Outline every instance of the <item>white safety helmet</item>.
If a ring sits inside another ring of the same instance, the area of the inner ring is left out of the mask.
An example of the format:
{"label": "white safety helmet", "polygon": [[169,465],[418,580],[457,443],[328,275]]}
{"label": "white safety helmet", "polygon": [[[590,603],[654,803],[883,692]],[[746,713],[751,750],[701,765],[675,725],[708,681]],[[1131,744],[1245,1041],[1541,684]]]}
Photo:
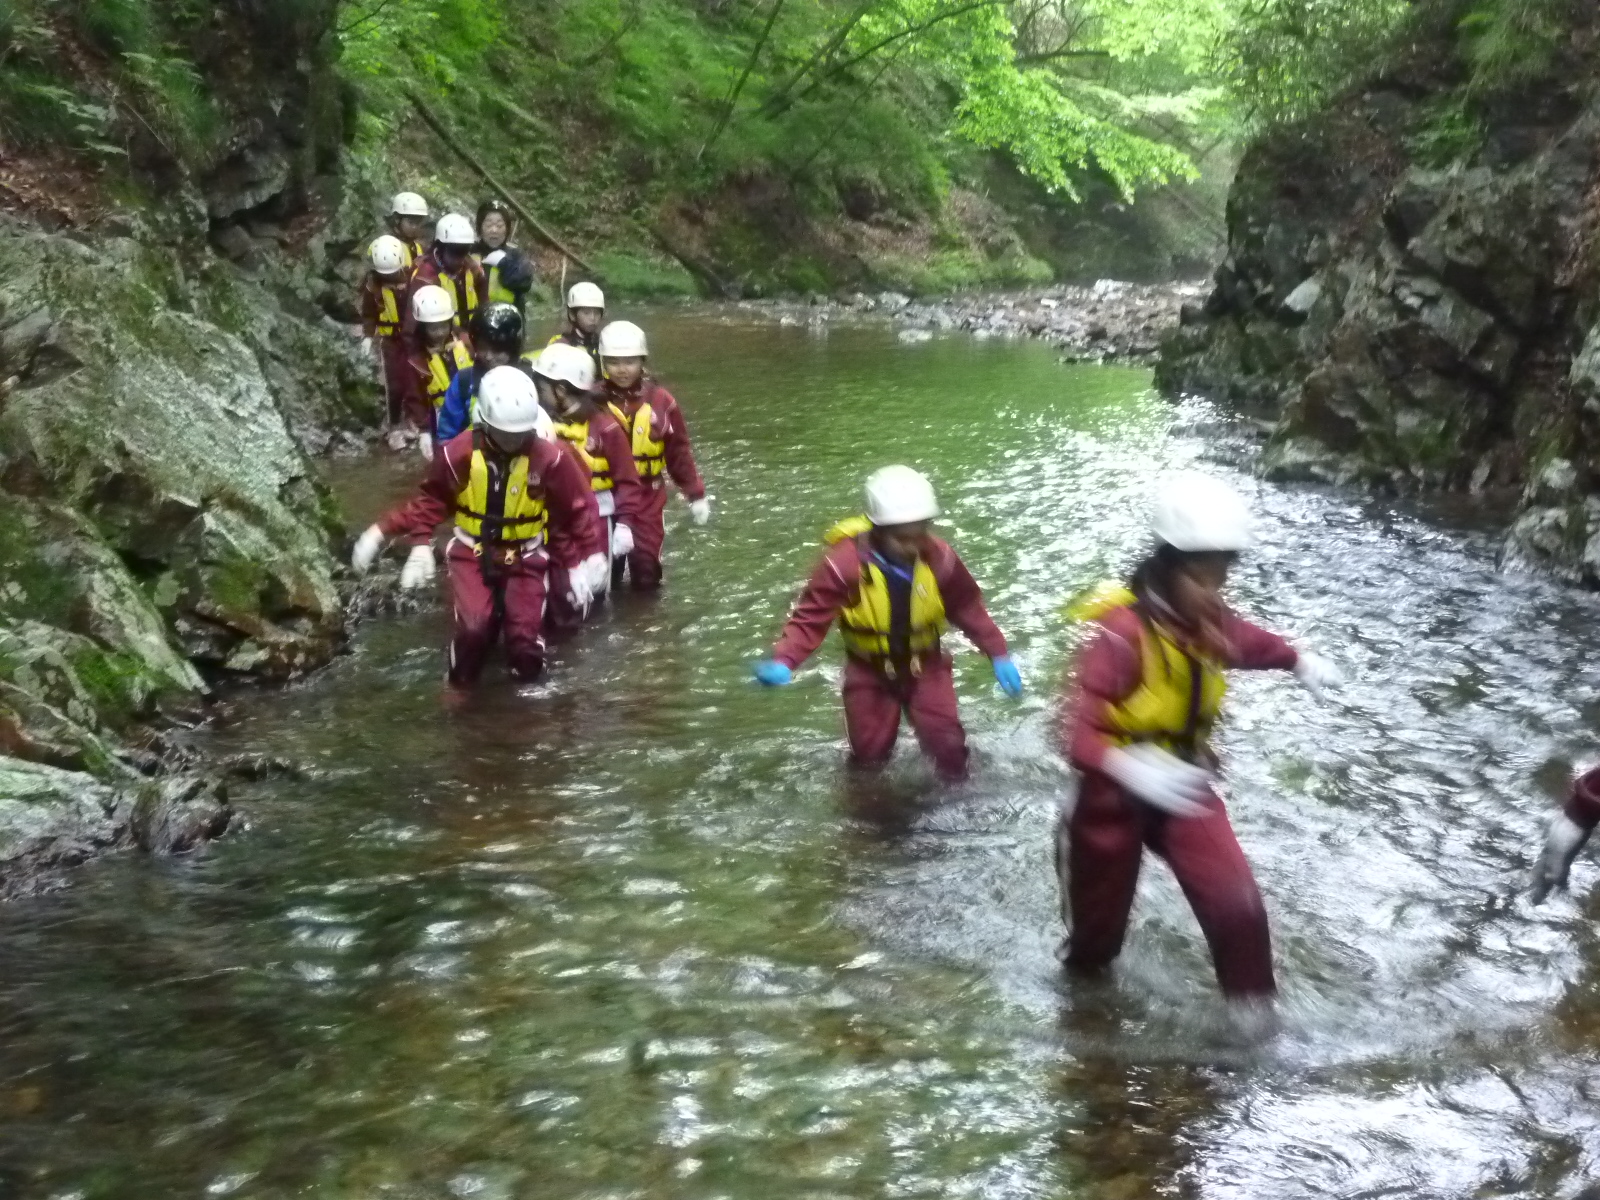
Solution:
{"label": "white safety helmet", "polygon": [[1158,539],[1182,552],[1238,552],[1248,549],[1252,543],[1250,514],[1244,500],[1235,489],[1220,479],[1194,472],[1185,472],[1170,477],[1160,487],[1155,502],[1151,528]]}
{"label": "white safety helmet", "polygon": [[939,509],[931,483],[922,473],[903,465],[882,467],[867,479],[865,486],[866,516],[876,526],[893,526],[931,520],[939,515]]}
{"label": "white safety helmet", "polygon": [[470,220],[459,213],[449,213],[440,218],[436,227],[435,240],[444,245],[461,246],[474,246],[477,242],[477,235]]}
{"label": "white safety helmet", "polygon": [[586,350],[561,342],[556,342],[546,346],[534,361],[533,370],[537,375],[550,380],[564,382],[580,392],[587,392],[593,388],[595,380],[595,370],[593,360]]}
{"label": "white safety helmet", "polygon": [[644,331],[637,325],[628,321],[616,321],[605,325],[599,333],[598,350],[602,358],[613,358],[648,357],[648,348]]}
{"label": "white safety helmet", "polygon": [[396,274],[405,268],[405,248],[400,239],[391,235],[382,235],[374,240],[369,248],[369,259],[374,270],[381,274]]}
{"label": "white safety helmet", "polygon": [[583,308],[593,308],[603,310],[605,306],[605,299],[602,290],[592,282],[577,282],[568,290],[567,305],[568,309]]}
{"label": "white safety helmet", "polygon": [[418,217],[426,219],[430,213],[429,205],[421,195],[413,192],[400,192],[393,197],[391,211],[393,215]]}
{"label": "white safety helmet", "polygon": [[477,413],[482,424],[506,433],[517,434],[532,432],[547,438],[553,435],[553,423],[539,402],[535,383],[524,371],[515,366],[507,365],[493,368],[483,376],[479,389]]}
{"label": "white safety helmet", "polygon": [[444,288],[434,285],[424,285],[416,290],[412,297],[412,313],[414,320],[420,323],[436,323],[452,321],[455,316],[455,307],[453,299]]}

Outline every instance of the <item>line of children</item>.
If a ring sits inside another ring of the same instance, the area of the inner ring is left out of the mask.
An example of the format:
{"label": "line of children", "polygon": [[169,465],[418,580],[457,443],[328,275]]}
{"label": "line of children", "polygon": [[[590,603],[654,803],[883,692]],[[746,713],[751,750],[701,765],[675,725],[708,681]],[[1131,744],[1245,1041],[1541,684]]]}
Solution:
{"label": "line of children", "polygon": [[[420,196],[395,196],[390,233],[372,242],[361,298],[364,332],[383,369],[389,420],[413,423],[430,458],[435,429],[442,447],[417,497],[365,531],[352,562],[364,572],[392,536],[411,546],[400,585],[416,589],[434,580],[433,529],[454,513],[447,558],[455,618],[447,679],[457,691],[477,681],[487,649],[503,634],[511,673],[526,680],[542,671],[546,634],[570,628],[626,573],[640,589],[659,585],[668,477],[684,492],[697,525],[709,520],[710,508],[676,399],[646,374],[648,343],[640,327],[624,320],[602,326],[606,302],[598,286],[580,281],[566,295],[566,326],[540,353],[524,355],[523,302],[532,283],[531,264],[509,242],[511,221],[499,204],[479,209],[473,258],[465,218],[446,216],[430,252],[418,242]],[[1121,953],[1145,848],[1167,861],[1201,924],[1223,994],[1244,1014],[1267,1015],[1276,990],[1265,905],[1217,790],[1220,764],[1209,742],[1226,693],[1226,669],[1288,669],[1315,695],[1341,681],[1331,664],[1236,616],[1221,598],[1232,564],[1251,544],[1248,512],[1236,493],[1216,480],[1190,475],[1170,480],[1156,504],[1153,548],[1125,584],[1106,585],[1072,611],[1090,632],[1071,673],[1059,740],[1080,781],[1057,826],[1056,861],[1066,934],[1059,957],[1071,972],[1102,972]],[[929,481],[908,467],[890,467],[868,479],[866,515],[838,523],[770,658],[755,667],[759,683],[782,687],[838,622],[847,652],[842,698],[852,764],[873,769],[888,761],[904,716],[942,777],[964,778],[969,757],[942,635],[952,623],[993,659],[996,681],[1008,696],[1021,695],[1022,680],[969,572],[929,525],[939,513]],[[1580,776],[1545,837],[1532,880],[1534,902],[1566,886],[1572,864],[1600,820],[1599,768]]]}
{"label": "line of children", "polygon": [[[433,582],[430,518],[436,524],[449,514],[443,498],[453,487],[460,502],[447,560],[457,615],[449,675],[451,687],[465,688],[477,679],[485,650],[503,630],[513,674],[528,678],[543,659],[544,636],[573,629],[627,575],[639,591],[659,587],[668,478],[684,492],[695,524],[706,524],[711,509],[677,400],[646,374],[647,347],[642,329],[626,321],[601,329],[606,299],[596,285],[581,281],[568,291],[567,328],[538,354],[524,353],[526,324],[520,306],[533,282],[531,261],[510,243],[511,223],[503,206],[490,202],[480,207],[471,255],[467,219],[451,213],[439,219],[433,246],[417,253],[376,243],[361,294],[370,337],[384,336],[399,382],[390,417],[415,431],[422,454],[433,463],[417,497],[364,532],[351,562],[364,572],[392,537],[412,546],[400,579],[403,589],[421,588]],[[549,456],[514,452],[545,440],[581,482],[588,519],[566,514],[562,554],[536,557],[555,521],[538,463]],[[487,591],[462,582],[459,545],[494,567],[483,578]],[[533,395],[540,419],[525,428],[520,418],[495,426],[488,413],[522,413],[524,394]],[[466,496],[476,470],[488,472],[485,492]],[[538,537],[506,537],[505,529],[528,534],[538,524]],[[538,521],[524,509],[537,505]]]}

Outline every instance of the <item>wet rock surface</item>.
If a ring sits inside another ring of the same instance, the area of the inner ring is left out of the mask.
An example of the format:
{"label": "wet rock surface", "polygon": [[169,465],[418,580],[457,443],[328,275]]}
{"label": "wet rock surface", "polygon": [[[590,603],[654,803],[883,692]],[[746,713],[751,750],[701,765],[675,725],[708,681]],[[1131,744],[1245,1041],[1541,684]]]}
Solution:
{"label": "wet rock surface", "polygon": [[1058,348],[1066,361],[1110,362],[1145,361],[1153,357],[1165,336],[1178,326],[1184,307],[1198,302],[1207,291],[1201,283],[1137,284],[1103,279],[1087,287],[1061,285],[1025,291],[964,295],[941,299],[914,299],[898,292],[856,293],[840,298],[740,302],[738,307],[788,325],[824,326],[831,321],[887,319],[901,326],[900,340],[915,343],[945,332],[963,332],[979,337],[1036,338]]}
{"label": "wet rock surface", "polygon": [[1516,154],[1502,152],[1491,121],[1481,150],[1444,168],[1417,161],[1418,136],[1440,91],[1434,65],[1407,67],[1307,124],[1267,135],[1250,148],[1241,165],[1229,205],[1229,252],[1203,305],[1189,308],[1163,347],[1156,377],[1168,394],[1204,394],[1272,425],[1262,469],[1271,477],[1331,481],[1396,491],[1440,488],[1520,496],[1521,511],[1508,533],[1508,557],[1600,585],[1600,269],[1595,232],[1600,219],[1600,106],[1572,91],[1567,77],[1536,84],[1517,109]]}
{"label": "wet rock surface", "polygon": [[[135,846],[154,852],[186,851],[227,828],[231,812],[219,776],[172,746],[162,730],[209,720],[218,687],[237,680],[288,680],[328,662],[346,640],[349,616],[339,585],[345,534],[336,507],[315,473],[309,456],[362,446],[379,410],[376,386],[352,339],[322,303],[345,282],[336,274],[372,204],[355,180],[308,238],[252,236],[249,255],[237,255],[240,230],[192,187],[156,212],[118,214],[98,230],[53,232],[19,217],[0,219],[0,898],[58,879],[62,867],[108,849]],[[257,172],[234,200],[254,204],[279,174]]]}

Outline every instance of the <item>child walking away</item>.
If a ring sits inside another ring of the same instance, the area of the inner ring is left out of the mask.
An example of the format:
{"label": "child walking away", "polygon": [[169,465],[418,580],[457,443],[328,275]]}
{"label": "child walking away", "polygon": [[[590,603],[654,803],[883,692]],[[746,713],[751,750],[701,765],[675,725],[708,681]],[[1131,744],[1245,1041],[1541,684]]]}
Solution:
{"label": "child walking away", "polygon": [[847,653],[842,696],[852,764],[876,769],[890,760],[903,714],[942,778],[964,779],[969,768],[966,735],[959,719],[950,657],[942,648],[942,634],[952,624],[993,660],[995,678],[1008,697],[1021,695],[1022,679],[969,571],[949,545],[929,532],[938,509],[931,483],[920,473],[903,465],[876,471],[865,483],[866,515],[841,521],[825,539],[830,546],[805,587],[768,660],[757,665],[755,675],[764,686],[791,684],[794,671],[816,650],[837,620]]}
{"label": "child walking away", "polygon": [[584,548],[599,539],[592,497],[578,465],[552,438],[549,418],[540,407],[532,380],[516,367],[499,367],[486,376],[481,389],[480,426],[442,446],[416,496],[364,531],[355,546],[351,562],[358,575],[367,572],[390,537],[410,546],[399,584],[407,590],[431,584],[436,570],[431,538],[438,524],[454,520],[446,554],[454,623],[448,658],[448,685],[455,697],[478,682],[488,652],[501,638],[512,677],[524,682],[536,679],[544,670],[545,648],[542,632],[548,588],[557,575],[577,606],[588,604],[590,573],[579,569]]}
{"label": "child walking away", "polygon": [[419,449],[425,460],[432,460],[438,410],[456,376],[474,365],[470,343],[455,330],[453,305],[448,294],[437,286],[424,286],[413,293],[411,305],[414,329],[406,372],[405,420],[409,428],[417,432]]}
{"label": "child walking away", "polygon": [[702,526],[710,521],[711,504],[696,465],[687,425],[674,397],[645,373],[648,350],[643,330],[631,322],[621,321],[608,324],[601,333],[598,346],[605,377],[605,401],[608,409],[629,436],[635,467],[646,492],[632,530],[633,548],[614,567],[613,586],[620,585],[625,567],[635,589],[653,589],[659,586],[663,575],[661,562],[668,475],[687,499],[694,524]]}
{"label": "child walking away", "polygon": [[566,324],[562,331],[550,339],[551,345],[560,342],[586,350],[593,360],[597,373],[602,370],[599,346],[599,337],[605,313],[605,299],[602,290],[591,282],[580,282],[570,286],[566,299]]}
{"label": "child walking away", "polygon": [[457,329],[470,329],[474,318],[487,301],[488,284],[484,271],[472,253],[478,239],[469,220],[460,214],[450,213],[439,219],[433,246],[414,266],[411,285],[413,292],[423,287],[432,286],[442,287],[452,300],[455,314],[454,321]]}
{"label": "child walking away", "polygon": [[401,315],[408,283],[406,249],[400,238],[383,234],[369,248],[369,268],[361,283],[360,298],[365,350],[378,364],[385,397],[386,426],[392,428],[400,423],[404,391],[406,354],[401,334]]}
{"label": "child walking away", "polygon": [[389,234],[401,242],[403,253],[403,266],[407,281],[416,264],[424,255],[423,233],[430,216],[430,207],[421,195],[413,192],[400,192],[393,197],[388,222]]}
{"label": "child walking away", "polygon": [[1243,1025],[1257,1028],[1270,1020],[1275,985],[1266,910],[1215,786],[1219,766],[1209,741],[1226,692],[1226,668],[1291,670],[1314,695],[1340,681],[1331,664],[1236,616],[1220,597],[1231,567],[1251,542],[1248,511],[1241,497],[1221,481],[1189,473],[1168,481],[1157,500],[1152,527],[1156,544],[1125,587],[1107,585],[1073,612],[1093,628],[1079,656],[1061,730],[1062,749],[1081,776],[1076,802],[1058,825],[1056,860],[1068,933],[1060,957],[1069,971],[1092,972],[1108,967],[1122,949],[1145,847],[1164,859],[1176,875],[1208,942],[1220,987]]}
{"label": "child walking away", "polygon": [[536,280],[536,272],[533,260],[511,242],[513,228],[510,211],[501,201],[487,199],[479,207],[476,219],[478,233],[477,258],[486,275],[488,303],[512,304],[521,316],[525,314],[526,299]]}

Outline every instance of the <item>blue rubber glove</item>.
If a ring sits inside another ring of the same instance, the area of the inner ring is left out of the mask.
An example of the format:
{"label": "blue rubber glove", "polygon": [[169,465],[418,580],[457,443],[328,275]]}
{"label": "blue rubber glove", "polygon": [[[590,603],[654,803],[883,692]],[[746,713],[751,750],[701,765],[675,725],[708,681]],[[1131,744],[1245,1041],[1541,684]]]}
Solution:
{"label": "blue rubber glove", "polygon": [[755,666],[754,672],[757,679],[763,686],[774,687],[789,685],[793,682],[793,672],[789,666],[773,660],[767,660],[759,663]]}
{"label": "blue rubber glove", "polygon": [[999,657],[993,660],[993,669],[995,677],[1002,691],[1009,697],[1016,698],[1022,694],[1023,684],[1019,670],[1009,655]]}

